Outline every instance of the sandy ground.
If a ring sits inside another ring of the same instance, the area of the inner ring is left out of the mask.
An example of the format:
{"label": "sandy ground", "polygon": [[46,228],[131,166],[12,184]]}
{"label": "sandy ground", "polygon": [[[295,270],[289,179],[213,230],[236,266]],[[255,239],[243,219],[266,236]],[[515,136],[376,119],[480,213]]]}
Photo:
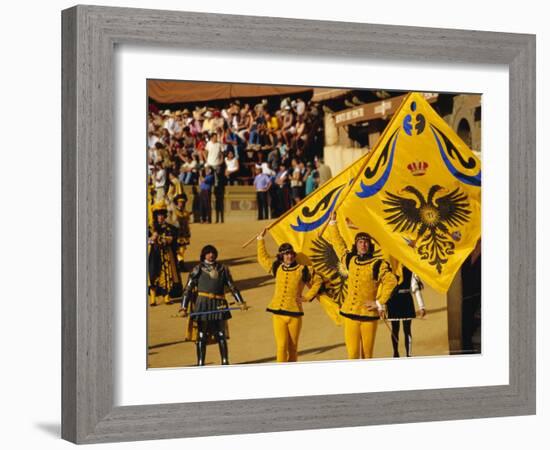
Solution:
{"label": "sandy ground", "polygon": [[[219,260],[229,266],[237,285],[250,308],[247,312],[233,311],[233,317],[230,321],[229,357],[231,364],[267,363],[275,361],[275,344],[272,329],[271,314],[265,311],[274,290],[274,281],[257,263],[255,242],[242,250],[242,244],[268,224],[268,222],[248,221],[233,221],[223,224],[191,224],[192,242],[188,250],[188,271],[197,263],[200,250],[205,244],[213,244],[219,250]],[[148,307],[148,368],[157,368],[189,366],[196,364],[195,343],[184,341],[186,319],[176,317],[179,304]],[[336,326],[323,310],[317,300],[304,305],[304,316],[299,348],[299,361],[340,360],[346,358],[342,327]],[[413,355],[418,356],[449,355],[446,297],[435,293],[427,286],[424,296],[427,310],[426,318],[414,320],[412,325],[413,343]],[[379,322],[374,353],[375,358],[392,357],[391,334],[383,322]],[[219,364],[220,360],[217,345],[208,345],[206,364]],[[275,243],[268,235],[266,242],[270,254],[275,255]],[[400,335],[400,354],[405,354],[402,331]],[[231,294],[227,298],[232,301]]]}

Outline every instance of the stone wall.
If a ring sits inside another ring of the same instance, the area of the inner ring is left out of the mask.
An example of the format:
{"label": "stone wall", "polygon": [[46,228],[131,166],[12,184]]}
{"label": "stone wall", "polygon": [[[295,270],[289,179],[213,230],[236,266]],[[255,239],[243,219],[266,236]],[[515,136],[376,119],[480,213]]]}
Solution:
{"label": "stone wall", "polygon": [[345,131],[335,125],[332,114],[324,114],[325,136],[324,161],[331,169],[333,176],[339,173],[367,152],[368,148],[360,148],[354,145],[354,141],[350,140]]}
{"label": "stone wall", "polygon": [[[224,213],[224,220],[229,221],[256,220],[257,216],[257,209],[255,188],[252,186],[238,186],[226,186],[225,193],[224,204],[225,208]],[[191,210],[193,196],[192,191],[190,186],[185,186],[185,191],[189,199],[187,209]],[[215,221],[215,208],[214,197],[212,194],[212,217]]]}

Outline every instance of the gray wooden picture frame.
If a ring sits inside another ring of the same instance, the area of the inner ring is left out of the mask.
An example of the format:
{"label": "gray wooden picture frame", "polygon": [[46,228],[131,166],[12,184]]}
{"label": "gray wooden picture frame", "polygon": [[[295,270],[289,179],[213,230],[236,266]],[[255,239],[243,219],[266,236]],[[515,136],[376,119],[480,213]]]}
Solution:
{"label": "gray wooden picture frame", "polygon": [[[85,6],[78,6],[62,11],[62,437],[76,443],[89,443],[359,426],[381,424],[535,414],[535,408],[535,88],[535,39],[533,35],[303,20]],[[504,64],[509,68],[510,210],[509,385],[408,391],[134,406],[114,406],[113,380],[114,290],[114,151],[114,49],[117,44],[159,45],[200,50],[271,54],[337,59],[386,58],[434,62],[449,61],[474,64]]]}

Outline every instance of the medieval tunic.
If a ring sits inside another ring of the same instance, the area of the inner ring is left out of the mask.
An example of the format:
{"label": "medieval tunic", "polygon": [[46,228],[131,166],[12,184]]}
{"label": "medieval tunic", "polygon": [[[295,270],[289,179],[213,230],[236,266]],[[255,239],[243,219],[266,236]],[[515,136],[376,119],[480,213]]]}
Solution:
{"label": "medieval tunic", "polygon": [[416,313],[413,300],[413,296],[416,298],[419,308],[422,309],[424,305],[420,292],[421,288],[420,288],[417,276],[403,266],[403,279],[396,289],[394,294],[387,303],[387,316],[388,320],[403,320],[416,318]]}
{"label": "medieval tunic", "polygon": [[330,239],[340,260],[345,266],[348,272],[348,279],[347,294],[340,311],[341,316],[356,320],[378,320],[379,316],[376,310],[368,311],[366,301],[376,301],[383,306],[389,299],[397,283],[396,277],[392,273],[389,263],[384,260],[370,257],[369,254],[361,255],[348,251],[335,223],[328,227]]}
{"label": "medieval tunic", "polygon": [[150,237],[156,232],[157,238],[149,244],[149,253],[148,257],[149,271],[149,281],[150,285],[158,296],[176,296],[181,295],[181,286],[178,274],[176,268],[176,259],[175,252],[177,231],[175,227],[165,222],[161,224],[157,222],[151,228],[149,232]]}
{"label": "medieval tunic", "polygon": [[176,207],[170,208],[169,222],[178,228],[178,239],[183,238],[188,241],[191,235],[189,225],[190,212],[186,211],[185,209],[181,210]]}
{"label": "medieval tunic", "polygon": [[397,283],[396,277],[392,273],[389,263],[381,259],[373,258],[370,251],[363,255],[356,254],[355,250],[348,253],[345,243],[338,230],[336,223],[331,221],[329,228],[330,239],[340,260],[345,266],[348,272],[348,279],[347,294],[340,310],[340,315],[344,317],[344,338],[349,359],[372,358],[379,314],[377,309],[368,310],[368,302],[376,302],[379,310],[388,301]]}
{"label": "medieval tunic", "polygon": [[[263,238],[257,240],[258,260],[263,269],[275,277],[275,292],[267,308],[268,312],[272,313],[272,321],[276,347],[276,362],[293,362],[298,360],[298,344],[302,323],[303,309],[300,299],[309,302],[315,297],[322,284],[321,277],[313,276],[308,266],[299,264],[295,261],[289,265],[282,264],[280,260],[272,260],[267,252]],[[312,284],[307,294],[302,297],[302,292],[306,284],[311,282]]]}
{"label": "medieval tunic", "polygon": [[310,269],[307,266],[296,263],[288,266],[270,258],[265,247],[265,243],[263,239],[257,239],[258,260],[263,269],[275,277],[275,292],[266,310],[274,314],[293,316],[303,316],[303,310],[302,305],[297,300],[302,294],[305,284],[313,280],[313,284],[306,295],[304,295],[304,300],[309,302],[314,298],[321,286],[322,280],[318,277],[312,277]]}
{"label": "medieval tunic", "polygon": [[211,263],[203,261],[194,268],[190,274],[184,293],[182,301],[182,308],[187,309],[195,290],[197,295],[193,311],[195,313],[214,311],[209,313],[195,316],[195,320],[208,321],[226,320],[231,318],[231,314],[229,311],[215,312],[226,309],[230,306],[224,296],[226,286],[231,292],[236,301],[240,304],[244,303],[241,294],[234,284],[233,280],[228,268],[224,265],[217,262]]}
{"label": "medieval tunic", "polygon": [[190,242],[190,230],[189,223],[190,213],[184,209],[181,210],[174,206],[170,209],[169,222],[177,227],[176,253],[177,259],[177,268],[180,272],[184,272],[185,251]]}

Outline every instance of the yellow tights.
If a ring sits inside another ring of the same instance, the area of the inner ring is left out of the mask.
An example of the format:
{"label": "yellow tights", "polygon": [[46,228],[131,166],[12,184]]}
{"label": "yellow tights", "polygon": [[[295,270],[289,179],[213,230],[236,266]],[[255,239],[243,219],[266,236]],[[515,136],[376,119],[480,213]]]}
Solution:
{"label": "yellow tights", "polygon": [[377,327],[377,321],[360,321],[344,317],[344,324],[345,342],[349,359],[372,358],[375,338]]}
{"label": "yellow tights", "polygon": [[297,361],[297,353],[298,341],[302,324],[302,317],[298,317],[273,314],[273,328],[275,337],[277,352],[277,362],[292,362]]}

